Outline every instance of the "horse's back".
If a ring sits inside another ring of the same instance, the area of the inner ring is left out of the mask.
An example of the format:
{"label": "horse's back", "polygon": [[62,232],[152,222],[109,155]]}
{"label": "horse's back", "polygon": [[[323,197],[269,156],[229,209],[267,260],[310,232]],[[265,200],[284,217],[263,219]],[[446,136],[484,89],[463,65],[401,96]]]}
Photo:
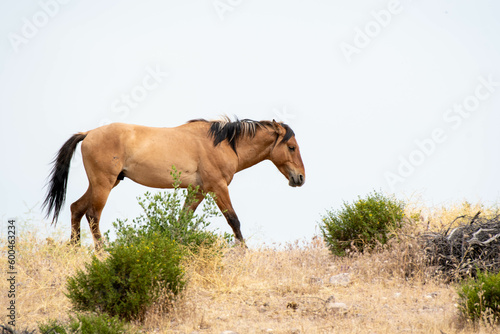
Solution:
{"label": "horse's back", "polygon": [[138,183],[151,187],[168,188],[172,186],[173,180],[170,174],[173,165],[181,172],[181,180],[183,185],[199,183],[198,168],[201,152],[206,141],[200,131],[189,126],[182,126],[170,128],[149,127],[145,126],[120,123],[112,123],[90,131],[82,144],[82,155],[86,163],[86,167],[103,170],[114,177],[115,174],[127,177]]}
{"label": "horse's back", "polygon": [[137,153],[137,150],[152,149],[159,147],[165,149],[165,146],[170,146],[175,144],[183,146],[198,140],[198,132],[192,131],[186,127],[182,126],[169,128],[153,127],[122,123],[111,123],[111,124],[99,127],[93,130],[89,131],[84,143],[87,146],[95,148],[98,146],[100,150],[110,150],[115,151],[119,148],[126,148],[127,152],[131,154]]}

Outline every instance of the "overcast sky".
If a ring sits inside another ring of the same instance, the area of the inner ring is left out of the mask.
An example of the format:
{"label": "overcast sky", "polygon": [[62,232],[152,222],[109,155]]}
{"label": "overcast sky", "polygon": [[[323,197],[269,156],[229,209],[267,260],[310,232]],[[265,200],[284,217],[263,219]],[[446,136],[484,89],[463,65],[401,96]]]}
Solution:
{"label": "overcast sky", "polygon": [[[496,1],[402,1],[182,0],[120,1],[42,0],[0,2],[0,137],[2,161],[0,165],[0,217],[4,226],[7,218],[29,219],[50,234],[54,231],[43,221],[40,207],[46,193],[44,188],[55,153],[72,134],[115,121],[161,127],[177,126],[193,118],[217,119],[221,114],[258,120],[273,119],[285,121],[294,129],[306,169],[306,184],[301,188],[292,188],[270,161],[237,174],[229,188],[232,201],[242,224],[242,234],[253,243],[289,242],[318,234],[317,222],[325,211],[377,189],[403,199],[418,196],[433,206],[466,200],[494,205],[499,201],[500,137],[500,4]],[[133,218],[141,212],[136,197],[150,190],[127,179],[112,191],[102,216],[101,230],[105,232],[116,218]],[[69,238],[70,220],[69,205],[85,193],[87,182],[79,148],[71,165],[67,197],[58,225]],[[230,231],[224,219],[216,219],[213,226]],[[81,226],[88,231],[85,218]]]}

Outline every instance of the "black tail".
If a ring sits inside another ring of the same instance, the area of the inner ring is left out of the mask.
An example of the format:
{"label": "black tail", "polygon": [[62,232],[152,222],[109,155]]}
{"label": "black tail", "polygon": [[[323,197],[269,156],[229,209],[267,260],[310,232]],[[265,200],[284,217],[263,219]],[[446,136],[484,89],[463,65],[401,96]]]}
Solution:
{"label": "black tail", "polygon": [[46,217],[48,218],[53,211],[53,216],[52,223],[56,222],[66,197],[67,182],[71,160],[77,145],[81,141],[86,137],[87,133],[79,133],[72,136],[61,148],[53,161],[53,167],[50,175],[49,188],[46,197],[42,206],[43,209],[47,208],[47,212]]}

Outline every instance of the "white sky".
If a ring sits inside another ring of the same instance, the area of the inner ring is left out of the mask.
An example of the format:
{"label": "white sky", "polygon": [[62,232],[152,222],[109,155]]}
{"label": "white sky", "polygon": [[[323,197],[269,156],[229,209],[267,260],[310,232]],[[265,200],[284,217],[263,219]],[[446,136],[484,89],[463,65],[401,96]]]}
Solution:
{"label": "white sky", "polygon": [[[31,219],[42,227],[40,207],[46,193],[44,188],[54,154],[71,135],[113,121],[165,127],[179,125],[192,118],[216,119],[223,114],[259,120],[276,118],[287,121],[296,133],[306,168],[307,182],[302,188],[290,188],[287,181],[269,161],[237,174],[229,190],[245,236],[252,243],[286,242],[314,236],[322,213],[376,189],[404,198],[419,195],[432,206],[466,200],[495,205],[499,200],[500,134],[498,127],[500,119],[500,3],[493,1],[399,1],[186,0],[116,1],[45,0],[0,2],[0,145],[3,159],[0,168],[0,215],[3,225],[8,218]],[[141,212],[135,198],[149,189],[127,179],[113,190],[102,215],[101,230],[105,232],[116,218],[133,218]],[[72,162],[66,203],[57,225],[69,236],[70,220],[69,206],[88,188],[79,150]],[[415,141],[427,142],[437,130],[439,143],[420,150]],[[139,93],[129,108],[121,96]],[[213,225],[229,233],[230,227],[220,218]],[[464,104],[472,111],[458,114],[452,108]],[[152,70],[161,72],[156,82],[147,77]],[[386,179],[389,174],[400,178],[392,187]],[[358,49],[348,56],[343,53],[347,44]],[[401,167],[401,159],[415,163]],[[141,88],[145,79],[149,90]],[[486,88],[484,80],[494,82]],[[88,231],[85,218],[81,226]]]}

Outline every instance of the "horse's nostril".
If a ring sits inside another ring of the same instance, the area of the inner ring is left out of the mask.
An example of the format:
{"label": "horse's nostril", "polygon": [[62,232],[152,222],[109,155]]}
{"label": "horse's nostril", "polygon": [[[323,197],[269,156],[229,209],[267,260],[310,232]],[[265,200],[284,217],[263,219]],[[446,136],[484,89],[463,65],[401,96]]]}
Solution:
{"label": "horse's nostril", "polygon": [[304,177],[301,173],[299,176],[299,180],[301,184],[302,183],[304,182]]}

